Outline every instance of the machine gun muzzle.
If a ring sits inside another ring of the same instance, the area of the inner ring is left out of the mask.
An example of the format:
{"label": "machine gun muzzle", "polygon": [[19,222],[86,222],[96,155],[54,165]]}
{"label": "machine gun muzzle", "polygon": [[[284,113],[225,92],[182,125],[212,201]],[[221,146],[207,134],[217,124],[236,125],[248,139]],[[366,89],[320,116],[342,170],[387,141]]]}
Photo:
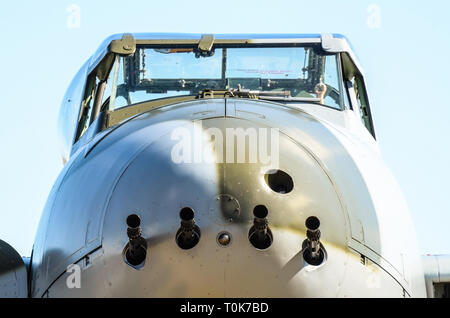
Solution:
{"label": "machine gun muzzle", "polygon": [[142,236],[142,231],[140,227],[141,220],[139,216],[135,214],[132,214],[127,217],[126,222],[128,227],[127,230],[127,235],[129,239],[128,246],[126,250],[125,255],[126,260],[129,264],[133,266],[137,266],[143,264],[146,258],[147,250],[147,244],[146,240]]}
{"label": "machine gun muzzle", "polygon": [[319,229],[320,225],[320,222],[318,218],[314,216],[309,216],[305,223],[307,230],[306,232],[307,238],[303,243],[302,247],[304,251],[303,256],[306,262],[309,264],[316,266],[320,265],[323,261],[325,255],[320,242],[320,238],[321,234]]}

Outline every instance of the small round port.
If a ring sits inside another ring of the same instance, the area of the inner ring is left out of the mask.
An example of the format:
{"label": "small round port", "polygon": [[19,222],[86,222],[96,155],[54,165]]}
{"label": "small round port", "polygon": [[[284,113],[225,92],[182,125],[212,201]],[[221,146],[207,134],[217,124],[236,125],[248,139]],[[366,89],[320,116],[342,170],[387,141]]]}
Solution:
{"label": "small round port", "polygon": [[224,232],[220,232],[217,236],[217,243],[222,247],[227,247],[231,243],[232,237],[231,239],[231,235],[229,232],[223,231]]}
{"label": "small round port", "polygon": [[275,192],[282,194],[286,194],[292,191],[294,186],[293,180],[292,179],[290,175],[285,172],[281,170],[270,170],[265,174],[264,178],[267,185]]}

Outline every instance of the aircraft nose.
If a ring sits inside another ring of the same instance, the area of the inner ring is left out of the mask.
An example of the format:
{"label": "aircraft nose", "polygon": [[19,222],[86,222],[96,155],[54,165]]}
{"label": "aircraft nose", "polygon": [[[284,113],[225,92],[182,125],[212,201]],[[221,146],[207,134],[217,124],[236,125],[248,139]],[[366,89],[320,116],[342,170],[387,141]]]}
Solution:
{"label": "aircraft nose", "polygon": [[[299,287],[285,285],[304,265],[301,253],[306,236],[305,220],[312,215],[320,220],[321,240],[329,254],[345,245],[347,229],[344,213],[339,197],[326,172],[312,154],[283,133],[236,118],[213,118],[202,121],[202,127],[196,127],[190,122],[174,129],[169,129],[166,134],[145,148],[129,165],[118,182],[111,197],[105,218],[103,246],[112,268],[124,268],[124,250],[128,241],[125,222],[129,215],[136,214],[141,218],[142,236],[146,239],[148,250],[145,265],[137,270],[132,268],[131,280],[141,288],[148,286],[159,286],[158,295],[222,296],[229,292],[240,296],[252,291],[256,295],[288,295]],[[292,258],[299,262],[288,273],[280,274],[283,268]],[[238,281],[247,282],[251,287],[244,291],[237,291],[235,286]],[[111,271],[111,279],[126,285],[131,284],[119,275],[114,278]],[[184,219],[182,210],[188,208],[192,213],[189,218]],[[339,278],[345,268],[341,264],[333,281]],[[267,281],[261,281],[261,277],[267,277],[274,289],[267,290]],[[136,272],[145,272],[145,283],[139,280]],[[189,241],[187,246],[179,241],[180,237]],[[189,239],[196,235],[197,239],[194,245]],[[148,295],[157,295],[147,288]],[[235,131],[242,131],[245,136],[241,136]],[[265,145],[268,149],[257,149]],[[261,244],[255,242],[259,236]],[[266,137],[266,144],[260,139]]]}

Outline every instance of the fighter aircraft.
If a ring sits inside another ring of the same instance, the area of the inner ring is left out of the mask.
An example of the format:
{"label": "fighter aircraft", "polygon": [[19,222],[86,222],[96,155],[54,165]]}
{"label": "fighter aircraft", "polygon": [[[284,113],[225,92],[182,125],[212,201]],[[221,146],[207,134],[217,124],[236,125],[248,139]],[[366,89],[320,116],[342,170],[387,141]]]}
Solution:
{"label": "fighter aircraft", "polygon": [[0,296],[6,297],[448,297],[450,293],[450,259],[445,256],[427,256],[423,266],[410,214],[400,189],[382,159],[377,141],[364,74],[347,38],[337,34],[254,34],[218,35],[145,33],[141,34],[116,34],[106,39],[75,75],[62,102],[59,119],[63,168],[50,193],[42,215],[30,258],[23,258],[6,242],[0,241]]}

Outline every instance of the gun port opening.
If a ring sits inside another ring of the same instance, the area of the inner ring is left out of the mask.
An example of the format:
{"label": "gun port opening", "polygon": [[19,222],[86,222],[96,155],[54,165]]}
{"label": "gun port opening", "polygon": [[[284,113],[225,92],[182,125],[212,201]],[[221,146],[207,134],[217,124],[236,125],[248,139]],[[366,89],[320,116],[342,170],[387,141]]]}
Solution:
{"label": "gun port opening", "polygon": [[140,217],[135,214],[131,214],[126,218],[127,230],[127,234],[129,241],[125,247],[124,254],[125,262],[129,265],[137,269],[139,269],[144,266],[147,254],[147,244],[146,240],[142,236],[142,231],[140,227],[141,221]]}
{"label": "gun port opening", "polygon": [[321,242],[320,241],[321,233],[319,229],[320,225],[320,220],[315,216],[309,216],[305,222],[307,239],[303,242],[302,246],[303,252],[303,257],[306,263],[316,266],[320,265],[324,262],[326,253],[325,252]]}
{"label": "gun port opening", "polygon": [[271,231],[268,225],[268,218],[267,220],[268,211],[267,207],[263,205],[258,205],[253,209],[254,219],[254,223],[249,232],[248,237],[251,244],[256,248],[262,250],[266,249],[270,247],[273,241],[273,236]]}
{"label": "gun port opening", "polygon": [[176,234],[176,242],[179,247],[186,250],[195,247],[198,243],[200,239],[201,234],[200,229],[195,223],[194,218],[194,211],[189,207],[185,207],[181,209],[179,214],[181,221],[181,225],[179,229]]}
{"label": "gun port opening", "polygon": [[318,266],[322,264],[325,260],[325,253],[323,248],[322,247],[319,249],[318,256],[317,254],[314,258],[313,256],[310,249],[305,249],[303,252],[303,257],[306,263],[307,263],[314,266]]}
{"label": "gun port opening", "polygon": [[139,266],[144,264],[146,257],[147,252],[145,247],[143,246],[139,246],[132,250],[130,247],[130,244],[127,244],[126,249],[125,255],[126,261],[129,264],[135,267]]}

